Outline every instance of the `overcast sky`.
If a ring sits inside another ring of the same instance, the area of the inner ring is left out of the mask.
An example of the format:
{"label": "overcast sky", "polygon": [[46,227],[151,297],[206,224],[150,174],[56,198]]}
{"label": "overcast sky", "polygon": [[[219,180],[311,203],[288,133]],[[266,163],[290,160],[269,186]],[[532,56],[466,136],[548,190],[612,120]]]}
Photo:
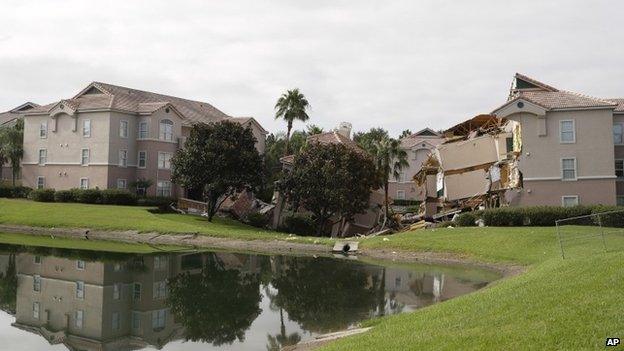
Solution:
{"label": "overcast sky", "polygon": [[312,106],[310,122],[329,129],[341,121],[350,121],[357,131],[380,125],[397,135],[402,129],[444,128],[479,113],[488,112],[505,101],[513,74],[521,72],[560,88],[600,97],[624,97],[624,34],[621,1],[320,1],[170,1],[11,1],[0,2],[0,110],[7,110],[28,100],[43,104],[72,96],[94,80],[209,102],[231,116],[253,116],[270,131],[284,129],[283,124],[274,120],[274,102],[286,89],[297,87],[307,96]]}

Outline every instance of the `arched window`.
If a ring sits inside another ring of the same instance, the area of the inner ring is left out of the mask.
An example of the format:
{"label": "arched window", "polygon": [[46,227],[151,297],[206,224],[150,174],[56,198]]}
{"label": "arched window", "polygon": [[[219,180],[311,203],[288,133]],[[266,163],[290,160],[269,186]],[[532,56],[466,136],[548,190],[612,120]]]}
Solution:
{"label": "arched window", "polygon": [[165,119],[160,121],[160,139],[162,140],[169,141],[173,141],[173,123],[171,120]]}

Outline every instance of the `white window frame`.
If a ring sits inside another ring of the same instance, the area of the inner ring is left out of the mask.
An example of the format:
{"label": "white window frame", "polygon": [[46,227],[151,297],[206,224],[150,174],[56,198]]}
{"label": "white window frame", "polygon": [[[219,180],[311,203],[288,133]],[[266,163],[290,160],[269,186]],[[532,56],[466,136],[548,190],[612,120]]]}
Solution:
{"label": "white window frame", "polygon": [[[137,154],[137,168],[141,169],[145,169],[147,165],[147,151],[145,150],[139,150]],[[143,165],[141,165],[141,157],[142,153],[144,155],[143,160]]]}
{"label": "white window frame", "polygon": [[[166,197],[170,197],[172,194],[172,185],[171,181],[165,180],[158,180],[157,182],[157,186],[156,193],[157,191],[157,196]],[[164,193],[164,189],[168,188],[168,193]],[[163,186],[168,183],[168,187]]]}
{"label": "white window frame", "polygon": [[579,205],[579,196],[577,195],[563,195],[561,198],[562,207],[573,207],[571,206],[566,206],[565,203],[565,199],[568,198],[575,199],[576,203],[576,204],[572,206],[576,206]]}
{"label": "white window frame", "polygon": [[167,282],[164,280],[160,281],[155,281],[153,284],[153,300],[161,300],[166,298],[167,296],[168,291],[167,286]]}
{"label": "white window frame", "polygon": [[[173,156],[173,154],[169,152],[158,152],[158,169],[163,170],[170,170],[171,168],[171,159]],[[161,160],[161,156],[162,158],[162,163]],[[168,155],[168,159],[166,158]]]}
{"label": "white window frame", "polygon": [[121,167],[126,168],[127,166],[128,153],[127,149],[121,149],[123,150],[119,150],[119,167]]}
{"label": "white window frame", "polygon": [[45,166],[47,163],[47,149],[43,148],[42,148],[38,150],[38,165],[43,166]]}
{"label": "white window frame", "polygon": [[33,263],[37,265],[41,265],[42,263],[42,259],[40,255],[37,255],[33,256]]}
{"label": "white window frame", "polygon": [[[561,180],[564,181],[576,181],[578,178],[578,168],[577,159],[574,157],[564,157],[566,158],[561,158],[560,162],[561,172]],[[573,160],[574,162],[574,178],[565,179],[564,175],[564,167],[563,169],[564,160]]]}
{"label": "white window frame", "polygon": [[[132,297],[133,301],[140,301],[142,296],[142,284],[137,282],[134,282],[132,286]],[[137,294],[137,286],[138,288],[138,297]]]}
{"label": "white window frame", "polygon": [[125,179],[120,179],[122,178],[118,179],[117,180],[117,189],[119,189],[123,190],[127,189],[127,180]]}
{"label": "white window frame", "polygon": [[82,310],[76,310],[74,314],[74,318],[75,322],[74,324],[76,328],[81,329],[83,328],[84,322],[84,311]]}
{"label": "white window frame", "polygon": [[[81,149],[81,164],[82,166],[86,166],[89,165],[90,161],[90,149],[86,148],[82,148],[84,149]],[[86,163],[85,160],[85,150],[86,152]]]}
{"label": "white window frame", "polygon": [[166,309],[163,309],[159,310],[153,310],[152,313],[152,329],[155,330],[159,330],[163,329],[166,325],[167,311]]}
{"label": "white window frame", "polygon": [[129,126],[129,124],[127,120],[120,120],[119,133],[119,137],[124,139],[128,138]]}
{"label": "white window frame", "polygon": [[[79,189],[84,189],[82,190],[89,189],[89,178],[83,177],[84,178],[80,178]],[[83,180],[85,183],[84,187],[83,185]]]}
{"label": "white window frame", "polygon": [[47,139],[48,133],[48,124],[47,120],[40,122],[39,137],[41,139]]}
{"label": "white window frame", "polygon": [[39,275],[33,275],[33,291],[38,292],[42,291],[41,290],[41,276]]}
{"label": "white window frame", "polygon": [[[405,190],[397,190],[397,194],[395,195],[397,195],[396,199],[401,200],[406,200],[406,194]],[[398,194],[402,193],[402,197]]]}
{"label": "white window frame", "polygon": [[[173,130],[174,124],[172,120],[168,119],[163,119],[159,121],[159,138],[160,140],[169,141],[173,141]],[[169,132],[165,129],[167,129],[170,128]]]}
{"label": "white window frame", "polygon": [[[576,135],[575,120],[573,119],[568,119],[566,120],[560,120],[559,123],[559,135],[560,143],[563,144],[572,144],[576,143]],[[562,125],[563,127],[564,122],[571,122],[572,124],[572,141],[564,141],[563,138],[563,130]]]}
{"label": "white window frame", "polygon": [[120,330],[120,326],[121,322],[120,313],[116,311],[115,311],[113,312],[112,313],[111,325],[111,329],[115,331]]}
{"label": "white window frame", "polygon": [[[137,134],[138,139],[145,139],[149,138],[149,123],[146,121],[143,121],[139,122]],[[142,127],[145,126],[145,128],[143,131]]]}
{"label": "white window frame", "polygon": [[45,188],[45,177],[43,176],[38,176],[37,179],[37,189],[41,189]]}
{"label": "white window frame", "polygon": [[76,269],[79,270],[85,270],[86,266],[86,262],[83,260],[77,260],[76,263]]}
{"label": "white window frame", "polygon": [[83,137],[86,138],[90,138],[91,136],[91,121],[90,119],[87,119],[83,120]]}
{"label": "white window frame", "polygon": [[[615,172],[615,176],[616,174],[617,179],[624,179],[624,159],[615,159],[614,162]],[[618,170],[617,163],[620,162],[622,163],[622,168],[621,166],[620,171],[622,171],[622,176],[617,176]]]}
{"label": "white window frame", "polygon": [[77,299],[84,300],[85,294],[85,285],[83,281],[76,281],[75,298]]}
{"label": "white window frame", "polygon": [[141,327],[141,313],[137,311],[132,311],[131,314],[131,327],[134,332],[140,331]]}
{"label": "white window frame", "polygon": [[121,283],[114,283],[113,286],[113,300],[120,300],[121,298],[121,293],[122,287]]}
{"label": "white window frame", "polygon": [[33,314],[33,318],[39,320],[40,318],[40,302],[33,302],[32,310]]}

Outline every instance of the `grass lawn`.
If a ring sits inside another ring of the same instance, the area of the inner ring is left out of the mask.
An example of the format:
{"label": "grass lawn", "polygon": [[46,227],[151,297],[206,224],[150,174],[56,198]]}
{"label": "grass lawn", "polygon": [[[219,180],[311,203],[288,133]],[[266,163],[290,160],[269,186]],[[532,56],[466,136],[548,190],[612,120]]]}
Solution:
{"label": "grass lawn", "polygon": [[[259,239],[263,240],[286,239],[288,234],[255,228],[230,219],[214,218],[213,222],[209,222],[203,217],[191,215],[183,215],[175,213],[157,214],[148,211],[149,207],[101,205],[97,205],[70,203],[44,203],[18,199],[0,199],[0,223],[42,227],[51,227],[84,228],[107,230],[136,230],[142,232],[180,233],[198,233],[210,236],[224,237],[247,240]],[[294,241],[303,242],[309,242],[317,239],[294,237]],[[318,239],[321,243],[329,243],[330,239]]]}
{"label": "grass lawn", "polygon": [[[370,332],[339,340],[324,347],[323,350],[582,350],[604,349],[605,337],[624,337],[624,314],[620,308],[624,303],[624,293],[622,289],[624,278],[624,236],[619,231],[608,235],[606,239],[608,253],[603,252],[602,240],[598,236],[566,246],[567,259],[561,260],[555,228],[458,228],[409,232],[388,237],[388,241],[378,238],[364,240],[361,246],[416,251],[452,252],[483,261],[527,264],[530,270],[522,275],[505,279],[486,289],[411,313],[371,320],[366,324],[374,327]],[[580,234],[595,233],[596,228],[578,227]]]}

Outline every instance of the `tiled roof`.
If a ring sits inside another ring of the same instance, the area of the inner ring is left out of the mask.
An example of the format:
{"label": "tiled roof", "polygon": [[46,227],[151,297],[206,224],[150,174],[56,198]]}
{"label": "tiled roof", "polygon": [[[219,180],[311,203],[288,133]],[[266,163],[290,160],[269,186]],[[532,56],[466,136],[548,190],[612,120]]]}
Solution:
{"label": "tiled roof", "polygon": [[609,101],[617,104],[617,106],[614,111],[617,112],[624,112],[624,98],[615,98],[611,99],[605,99]]}
{"label": "tiled roof", "polygon": [[[327,132],[313,135],[307,137],[307,143],[334,144],[341,144],[363,155],[369,156],[369,154],[363,149],[354,141],[347,137],[341,134],[336,131]],[[287,164],[293,164],[295,155],[288,155],[280,158],[280,162]]]}
{"label": "tiled roof", "polygon": [[25,112],[29,112],[38,107],[39,105],[31,102],[27,102],[8,111],[0,113],[0,125],[7,124],[17,119],[22,117]]}
{"label": "tiled roof", "polygon": [[[186,121],[190,123],[197,122],[216,122],[230,117],[221,111],[209,104],[204,102],[196,101],[150,92],[128,88],[100,82],[93,82],[80,93],[71,99],[65,100],[74,105],[80,110],[97,109],[113,109],[125,111],[132,113],[147,113],[152,112],[169,103],[183,116]],[[46,113],[54,104],[51,104],[32,110],[32,113]]]}

